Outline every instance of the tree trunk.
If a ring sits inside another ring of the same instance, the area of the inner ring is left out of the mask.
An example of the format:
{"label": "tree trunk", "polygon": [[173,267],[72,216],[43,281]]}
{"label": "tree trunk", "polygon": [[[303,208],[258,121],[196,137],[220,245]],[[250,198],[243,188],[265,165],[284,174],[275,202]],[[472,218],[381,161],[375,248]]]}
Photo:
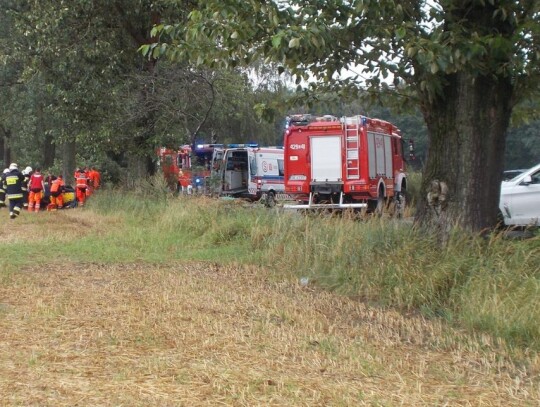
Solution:
{"label": "tree trunk", "polygon": [[[479,232],[493,227],[496,223],[501,182],[502,178],[506,131],[508,127],[512,110],[511,102],[513,89],[510,79],[484,76],[474,76],[466,71],[447,76],[447,84],[437,99],[422,104],[422,109],[429,135],[429,142],[427,160],[424,167],[422,187],[423,194],[417,213],[417,222],[423,224],[435,222],[445,236],[452,226],[459,226],[468,231]],[[443,181],[448,187],[446,201],[429,202],[428,193],[434,180]]]}
{"label": "tree trunk", "polygon": [[129,154],[127,158],[127,170],[126,175],[125,186],[130,189],[134,188],[141,179],[145,179],[149,176],[154,175],[155,169],[154,158],[146,155],[141,157],[141,155]]}
{"label": "tree trunk", "polygon": [[54,138],[49,134],[45,136],[43,147],[43,168],[49,168],[53,166],[56,152],[56,146],[54,143]]}
{"label": "tree trunk", "polygon": [[55,146],[53,142],[53,138],[50,134],[44,135],[46,133],[45,126],[45,118],[43,102],[38,100],[36,110],[37,121],[36,128],[36,140],[43,140],[42,149],[42,153],[43,159],[42,164],[42,168],[49,168],[54,165],[55,151]]}
{"label": "tree trunk", "polygon": [[62,163],[63,161],[63,166],[62,170],[64,179],[66,183],[73,185],[74,181],[74,174],[76,167],[76,141],[74,140],[72,141],[66,141],[63,145],[63,150],[62,152],[63,156]]}
{"label": "tree trunk", "polygon": [[4,167],[0,168],[2,170],[10,165],[11,161],[11,151],[10,144],[11,132],[7,129],[0,125],[0,156],[2,160]]}

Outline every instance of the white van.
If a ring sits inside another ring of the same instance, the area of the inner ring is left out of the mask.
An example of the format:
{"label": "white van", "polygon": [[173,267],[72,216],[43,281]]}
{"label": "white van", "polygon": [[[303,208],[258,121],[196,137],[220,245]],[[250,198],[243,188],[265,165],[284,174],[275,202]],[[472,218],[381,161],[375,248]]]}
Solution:
{"label": "white van", "polygon": [[221,150],[217,148],[214,152],[211,178],[214,186],[213,190],[217,195],[244,198],[254,201],[263,200],[267,206],[274,206],[277,199],[285,199],[284,174],[284,149],[277,147],[231,147]]}

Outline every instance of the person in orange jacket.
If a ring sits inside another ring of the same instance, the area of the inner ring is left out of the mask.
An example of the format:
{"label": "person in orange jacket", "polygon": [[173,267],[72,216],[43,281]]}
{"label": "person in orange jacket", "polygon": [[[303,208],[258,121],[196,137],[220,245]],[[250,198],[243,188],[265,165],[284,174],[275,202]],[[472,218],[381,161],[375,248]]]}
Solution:
{"label": "person in orange jacket", "polygon": [[28,207],[28,211],[31,212],[35,209],[35,212],[39,212],[40,208],[41,201],[44,193],[45,188],[44,183],[44,178],[40,171],[40,168],[37,168],[30,177],[29,182],[29,190]]}
{"label": "person in orange jacket", "polygon": [[91,167],[90,171],[89,172],[89,177],[92,181],[93,186],[94,190],[98,189],[100,185],[101,175],[99,171],[94,167]]}
{"label": "person in orange jacket", "polygon": [[184,194],[190,194],[191,179],[190,174],[189,172],[185,173],[180,169],[179,171],[178,178],[178,182],[181,189],[181,193]]}
{"label": "person in orange jacket", "polygon": [[48,209],[53,210],[60,209],[64,206],[62,193],[64,192],[64,186],[65,186],[62,175],[60,175],[51,182],[50,191],[50,203]]}
{"label": "person in orange jacket", "polygon": [[94,190],[93,180],[90,175],[92,175],[91,174],[90,170],[86,167],[85,166],[83,170],[86,176],[87,181],[86,196],[87,198],[91,196]]}
{"label": "person in orange jacket", "polygon": [[88,186],[88,179],[86,174],[84,170],[79,168],[74,174],[76,186],[76,197],[79,205],[83,207],[86,200],[86,193]]}

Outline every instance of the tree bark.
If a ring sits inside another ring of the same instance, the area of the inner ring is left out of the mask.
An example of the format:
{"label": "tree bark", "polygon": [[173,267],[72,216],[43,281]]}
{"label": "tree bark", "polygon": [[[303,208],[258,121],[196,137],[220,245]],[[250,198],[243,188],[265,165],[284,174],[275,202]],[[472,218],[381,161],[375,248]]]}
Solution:
{"label": "tree bark", "polygon": [[38,101],[36,108],[36,116],[37,121],[36,126],[36,140],[42,140],[42,155],[43,159],[42,164],[42,168],[49,168],[54,165],[55,151],[55,146],[53,141],[53,137],[49,134],[45,134],[46,130],[44,109],[42,101]]}
{"label": "tree bark", "polygon": [[[422,103],[421,107],[428,130],[429,140],[427,160],[424,167],[422,187],[423,195],[417,213],[417,221],[422,224],[434,222],[439,225],[444,236],[454,225],[473,232],[480,232],[493,227],[496,223],[501,182],[502,178],[506,131],[508,127],[512,110],[513,87],[510,78],[491,76],[475,76],[465,71],[447,76],[447,83],[440,96],[431,102]],[[433,180],[444,181],[448,187],[447,205],[442,209],[428,203],[427,194]]]}
{"label": "tree bark", "polygon": [[4,126],[0,125],[0,156],[2,160],[4,166],[1,170],[9,166],[11,162],[11,153],[10,142],[11,134],[10,130],[6,129]]}
{"label": "tree bark", "polygon": [[43,147],[43,168],[49,168],[53,166],[56,152],[56,146],[54,143],[54,138],[48,133],[45,137]]}
{"label": "tree bark", "polygon": [[76,141],[74,140],[72,141],[67,141],[63,144],[63,148],[62,153],[63,157],[62,162],[63,162],[63,166],[62,170],[64,179],[66,183],[73,185],[74,181],[74,174],[76,167]]}

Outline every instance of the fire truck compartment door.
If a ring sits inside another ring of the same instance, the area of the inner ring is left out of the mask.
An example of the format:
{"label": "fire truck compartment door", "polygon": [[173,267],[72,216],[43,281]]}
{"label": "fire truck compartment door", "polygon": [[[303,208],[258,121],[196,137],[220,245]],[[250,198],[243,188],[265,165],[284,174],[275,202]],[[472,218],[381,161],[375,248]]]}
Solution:
{"label": "fire truck compartment door", "polygon": [[311,178],[314,182],[337,181],[342,179],[342,166],[341,143],[341,136],[331,136],[311,137],[310,141],[311,145]]}
{"label": "fire truck compartment door", "polygon": [[392,177],[392,161],[391,138],[384,134],[378,133],[368,132],[368,144],[369,166],[369,177],[374,178],[378,176],[383,176]]}

